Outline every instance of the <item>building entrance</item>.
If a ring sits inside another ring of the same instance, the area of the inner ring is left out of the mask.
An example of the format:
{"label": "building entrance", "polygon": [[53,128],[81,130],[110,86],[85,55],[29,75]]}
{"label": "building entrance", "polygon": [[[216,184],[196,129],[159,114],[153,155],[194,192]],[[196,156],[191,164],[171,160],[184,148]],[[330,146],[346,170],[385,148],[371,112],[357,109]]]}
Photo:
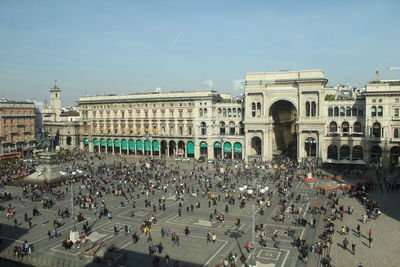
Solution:
{"label": "building entrance", "polygon": [[274,103],[271,107],[269,113],[270,119],[272,116],[273,122],[273,130],[274,134],[273,139],[273,155],[276,156],[283,155],[288,156],[292,158],[297,158],[297,131],[296,122],[297,112],[295,106],[290,102],[285,100],[281,100]]}

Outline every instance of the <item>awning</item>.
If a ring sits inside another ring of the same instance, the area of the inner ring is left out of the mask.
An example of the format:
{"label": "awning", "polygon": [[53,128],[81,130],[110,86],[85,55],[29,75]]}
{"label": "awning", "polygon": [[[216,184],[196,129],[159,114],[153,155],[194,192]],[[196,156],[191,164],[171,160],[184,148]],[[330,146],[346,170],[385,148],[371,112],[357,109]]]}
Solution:
{"label": "awning", "polygon": [[143,144],[141,140],[137,140],[136,142],[136,146],[137,150],[143,150]]}
{"label": "awning", "polygon": [[150,151],[151,150],[150,141],[149,140],[145,140],[144,145],[145,151]]}
{"label": "awning", "polygon": [[112,147],[112,143],[113,144],[111,139],[108,139],[107,141],[107,145],[108,147]]}
{"label": "awning", "polygon": [[346,159],[342,160],[326,159],[322,162],[324,163],[339,164],[365,164],[367,163],[363,160],[348,160]]}
{"label": "awning", "polygon": [[159,142],[155,140],[156,141],[153,141],[152,145],[153,143],[153,151],[159,151]]}
{"label": "awning", "polygon": [[121,142],[121,148],[125,150],[127,149],[127,142],[124,138]]}
{"label": "awning", "polygon": [[93,144],[94,146],[98,146],[99,144],[99,142],[97,138],[94,138],[93,140]]}
{"label": "awning", "polygon": [[230,153],[231,151],[232,153],[232,147],[231,143],[227,142],[225,143],[224,144],[224,152]]}
{"label": "awning", "polygon": [[105,139],[101,139],[100,142],[100,146],[106,146],[106,142]]}
{"label": "awning", "polygon": [[214,144],[214,148],[221,148],[222,146],[220,142],[215,142]]}
{"label": "awning", "polygon": [[118,139],[114,139],[114,147],[120,147],[120,143]]}
{"label": "awning", "polygon": [[207,148],[207,146],[208,146],[206,142],[201,142],[200,145],[200,147],[204,147]]}
{"label": "awning", "polygon": [[239,143],[235,143],[234,146],[234,152],[237,153],[241,153],[242,151],[242,145]]}
{"label": "awning", "polygon": [[86,137],[84,140],[84,145],[88,145],[89,143],[89,141]]}
{"label": "awning", "polygon": [[194,143],[190,141],[187,143],[187,153],[190,154],[194,154]]}
{"label": "awning", "polygon": [[129,140],[129,150],[134,150],[135,149],[135,145],[134,140],[130,139],[132,140]]}

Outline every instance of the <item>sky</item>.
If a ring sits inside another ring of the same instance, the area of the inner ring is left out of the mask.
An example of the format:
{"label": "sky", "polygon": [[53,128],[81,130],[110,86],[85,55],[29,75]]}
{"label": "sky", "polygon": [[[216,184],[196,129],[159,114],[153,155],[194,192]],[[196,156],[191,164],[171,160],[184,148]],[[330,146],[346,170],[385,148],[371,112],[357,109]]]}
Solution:
{"label": "sky", "polygon": [[80,95],[124,94],[153,91],[159,86],[162,92],[173,91],[191,91],[211,87],[218,91],[240,95],[242,88],[238,85],[245,73],[287,70],[323,69],[330,85],[343,84],[363,86],[375,77],[375,71],[380,70],[382,80],[400,78],[400,70],[388,71],[389,66],[400,66],[400,20],[398,16],[400,1],[340,1],[249,1],[190,0],[174,1],[70,0],[66,1],[44,0],[0,0],[0,96],[16,100],[35,99],[41,101],[49,99],[49,90],[54,84],[54,79],[62,90],[63,106],[73,105]]}

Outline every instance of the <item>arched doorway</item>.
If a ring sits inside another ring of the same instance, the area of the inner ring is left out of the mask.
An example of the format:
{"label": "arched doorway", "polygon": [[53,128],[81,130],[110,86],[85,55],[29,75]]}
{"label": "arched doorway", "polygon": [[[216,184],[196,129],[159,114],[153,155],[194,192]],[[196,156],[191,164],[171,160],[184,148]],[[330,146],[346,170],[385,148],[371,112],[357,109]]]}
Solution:
{"label": "arched doorway", "polygon": [[371,163],[377,163],[378,165],[380,164],[380,160],[382,156],[382,151],[381,147],[377,146],[373,146],[371,149]]}
{"label": "arched doorway", "polygon": [[89,147],[89,139],[85,138],[83,141],[84,146],[84,150],[87,151],[88,151]]}
{"label": "arched doorway", "polygon": [[381,136],[381,124],[379,122],[375,122],[373,125],[372,130],[372,136],[376,138],[380,138]]}
{"label": "arched doorway", "polygon": [[127,145],[127,141],[124,139],[122,139],[121,142],[121,151],[123,154],[127,154],[128,147]]}
{"label": "arched doorway", "polygon": [[352,148],[352,160],[363,160],[363,148],[359,145],[357,145]]}
{"label": "arched doorway", "polygon": [[224,145],[224,159],[232,159],[232,147],[231,143],[227,142],[225,142]]}
{"label": "arched doorway", "polygon": [[200,155],[205,156],[207,157],[208,153],[208,144],[206,142],[202,141],[200,144]]}
{"label": "arched doorway", "polygon": [[145,155],[151,155],[151,144],[149,140],[145,140],[144,143],[144,147]]}
{"label": "arched doorway", "polygon": [[222,157],[221,158],[222,150],[222,146],[220,142],[215,142],[213,146],[214,150],[214,158],[217,159],[221,159]]}
{"label": "arched doorway", "polygon": [[400,147],[399,146],[395,146],[390,149],[390,161],[393,167],[397,166],[399,162],[400,151]]}
{"label": "arched doorway", "polygon": [[154,156],[158,156],[160,152],[159,142],[156,140],[155,139],[152,143],[152,148],[153,154]]}
{"label": "arched doorway", "polygon": [[170,141],[169,144],[169,156],[174,156],[176,152],[176,143],[174,141]]}
{"label": "arched doorway", "polygon": [[316,157],[316,147],[317,147],[315,138],[311,137],[308,137],[305,141],[304,146],[307,157]]}
{"label": "arched doorway", "polygon": [[183,141],[179,141],[178,144],[178,149],[177,153],[180,157],[184,157],[185,155],[185,143]]}
{"label": "arched doorway", "polygon": [[131,154],[135,154],[135,144],[134,140],[130,139],[128,143],[129,147],[129,153]]}
{"label": "arched doorway", "polygon": [[66,143],[69,147],[71,145],[72,141],[72,137],[71,136],[67,136],[66,141]]}
{"label": "arched doorway", "polygon": [[143,144],[142,140],[137,140],[136,143],[136,150],[138,155],[143,155]]}
{"label": "arched doorway", "polygon": [[166,155],[167,153],[167,148],[168,146],[166,141],[164,140],[162,140],[161,143],[161,155]]}
{"label": "arched doorway", "polygon": [[106,140],[104,139],[100,139],[100,152],[104,153],[106,150]]}
{"label": "arched doorway", "polygon": [[347,145],[342,145],[340,148],[340,160],[346,159],[347,160],[351,159],[350,158],[350,147]]}
{"label": "arched doorway", "polygon": [[242,158],[242,144],[238,142],[236,143],[234,143],[234,159],[239,160],[243,159]]}
{"label": "arched doorway", "polygon": [[261,157],[262,153],[262,149],[261,138],[257,137],[253,137],[251,140],[251,146],[250,155],[254,157]]}
{"label": "arched doorway", "polygon": [[114,139],[114,153],[120,153],[120,141],[118,139]]}
{"label": "arched doorway", "polygon": [[194,143],[192,141],[188,141],[190,142],[187,142],[187,157],[194,158],[195,150]]}
{"label": "arched doorway", "polygon": [[338,158],[338,149],[336,145],[331,144],[331,146],[330,144],[327,150],[327,157],[328,159],[332,159],[337,160]]}
{"label": "arched doorway", "polygon": [[97,138],[94,138],[93,141],[93,146],[94,152],[98,152],[99,150],[99,142]]}
{"label": "arched doorway", "polygon": [[290,102],[286,100],[281,100],[276,102],[271,106],[269,112],[269,116],[274,120],[273,128],[274,134],[273,151],[273,155],[284,155],[288,156],[292,158],[297,158],[297,145],[296,122],[297,112],[295,106]]}
{"label": "arched doorway", "polygon": [[108,153],[112,153],[112,151],[113,143],[111,139],[107,139],[107,151]]}

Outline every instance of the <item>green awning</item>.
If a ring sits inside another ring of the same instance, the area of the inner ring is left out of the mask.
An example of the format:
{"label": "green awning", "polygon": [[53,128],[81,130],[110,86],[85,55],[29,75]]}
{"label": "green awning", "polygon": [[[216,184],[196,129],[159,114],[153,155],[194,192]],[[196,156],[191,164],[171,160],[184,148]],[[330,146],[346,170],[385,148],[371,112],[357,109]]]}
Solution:
{"label": "green awning", "polygon": [[153,151],[159,151],[159,142],[157,141],[153,141]]}
{"label": "green awning", "polygon": [[231,143],[227,142],[225,143],[224,144],[224,152],[229,152],[227,153],[232,152],[232,147]]}
{"label": "green awning", "polygon": [[143,150],[143,145],[141,140],[137,140],[136,142],[136,146],[137,150]]}
{"label": "green awning", "polygon": [[122,149],[126,150],[127,148],[127,142],[124,138],[121,142],[121,145]]}
{"label": "green awning", "polygon": [[214,148],[221,148],[222,147],[220,142],[215,142],[214,144]]}
{"label": "green awning", "polygon": [[201,142],[200,145],[200,147],[204,147],[207,148],[207,146],[208,146],[206,142]]}
{"label": "green awning", "polygon": [[84,140],[84,145],[88,145],[89,143],[89,141],[86,137]]}
{"label": "green awning", "polygon": [[108,147],[112,147],[112,140],[110,139],[107,140],[107,145]]}
{"label": "green awning", "polygon": [[145,140],[144,145],[145,151],[150,151],[151,150],[150,141],[149,140]]}
{"label": "green awning", "polygon": [[105,139],[101,139],[100,142],[100,146],[106,146],[106,142]]}
{"label": "green awning", "polygon": [[120,143],[118,139],[114,139],[114,147],[120,147]]}
{"label": "green awning", "polygon": [[93,139],[93,144],[94,146],[98,146],[99,144],[99,142],[97,138]]}
{"label": "green awning", "polygon": [[134,150],[135,149],[135,145],[134,140],[129,140],[129,150]]}
{"label": "green awning", "polygon": [[239,143],[235,143],[234,146],[234,152],[237,153],[241,153],[242,151],[242,145]]}
{"label": "green awning", "polygon": [[187,153],[190,154],[194,154],[194,143],[190,141],[187,143]]}

